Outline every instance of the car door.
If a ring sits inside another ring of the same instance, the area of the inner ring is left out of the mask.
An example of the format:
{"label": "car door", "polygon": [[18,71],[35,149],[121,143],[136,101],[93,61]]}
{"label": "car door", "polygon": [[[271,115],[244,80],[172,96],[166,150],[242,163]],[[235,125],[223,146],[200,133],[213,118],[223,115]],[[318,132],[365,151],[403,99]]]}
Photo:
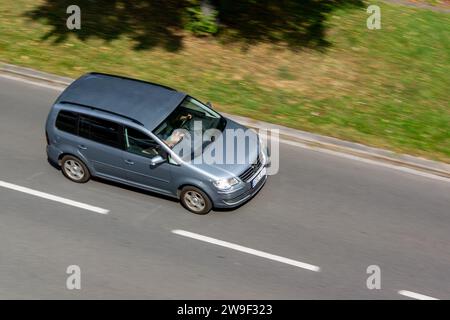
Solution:
{"label": "car door", "polygon": [[159,155],[166,159],[167,157],[160,146],[155,140],[145,133],[139,130],[129,127],[125,127],[124,134],[125,150],[124,161],[127,172],[127,178],[130,182],[157,192],[168,194],[173,194],[173,191],[171,187],[171,169],[172,165],[168,163],[168,161],[154,165],[151,164],[151,159]]}
{"label": "car door", "polygon": [[77,147],[80,153],[88,160],[95,171],[95,174],[101,177],[117,180],[126,180],[126,174],[124,161],[123,140],[123,127],[118,123],[97,117],[85,115],[80,115],[79,124],[79,135]]}

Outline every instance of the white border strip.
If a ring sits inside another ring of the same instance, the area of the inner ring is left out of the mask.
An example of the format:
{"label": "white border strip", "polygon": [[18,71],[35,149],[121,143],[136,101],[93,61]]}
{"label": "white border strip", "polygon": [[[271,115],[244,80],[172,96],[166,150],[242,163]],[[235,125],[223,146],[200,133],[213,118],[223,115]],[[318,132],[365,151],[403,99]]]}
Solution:
{"label": "white border strip", "polygon": [[298,142],[290,141],[284,139],[280,139],[281,143],[301,148],[319,152],[328,154],[348,159],[378,166],[380,166],[400,171],[412,174],[419,176],[428,178],[444,182],[450,182],[450,179],[448,178],[433,174],[424,172],[410,168],[398,166],[380,161],[373,160],[360,157],[336,151],[330,150],[323,148],[310,146],[306,144]]}
{"label": "white border strip", "polygon": [[316,272],[320,272],[320,267],[279,256],[242,246],[228,242],[216,239],[198,234],[182,230],[172,230],[172,233],[186,237],[210,243],[231,249],[250,254],[272,260],[291,265],[301,268]]}
{"label": "white border strip", "polygon": [[64,84],[61,84],[61,87],[54,85],[42,83],[37,81],[29,80],[18,77],[12,75],[0,74],[0,78],[8,79],[9,80],[13,80],[41,87],[58,91],[62,91],[66,88],[63,88]]}
{"label": "white border strip", "polygon": [[405,290],[402,290],[398,291],[398,294],[411,298],[419,300],[439,300],[439,299],[421,294],[410,291]]}
{"label": "white border strip", "polygon": [[31,189],[13,184],[6,182],[0,180],[0,187],[2,187],[32,195],[38,197],[53,201],[80,208],[86,210],[105,215],[109,213],[109,210],[104,209],[68,199],[42,192]]}

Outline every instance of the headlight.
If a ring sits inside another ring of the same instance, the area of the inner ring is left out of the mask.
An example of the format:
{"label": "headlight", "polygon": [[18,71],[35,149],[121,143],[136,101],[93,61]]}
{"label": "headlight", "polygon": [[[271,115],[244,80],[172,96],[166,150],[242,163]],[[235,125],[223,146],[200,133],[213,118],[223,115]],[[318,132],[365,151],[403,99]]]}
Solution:
{"label": "headlight", "polygon": [[233,186],[239,183],[239,180],[233,177],[234,178],[225,179],[221,179],[213,182],[214,185],[217,189],[222,190],[227,190],[231,188]]}

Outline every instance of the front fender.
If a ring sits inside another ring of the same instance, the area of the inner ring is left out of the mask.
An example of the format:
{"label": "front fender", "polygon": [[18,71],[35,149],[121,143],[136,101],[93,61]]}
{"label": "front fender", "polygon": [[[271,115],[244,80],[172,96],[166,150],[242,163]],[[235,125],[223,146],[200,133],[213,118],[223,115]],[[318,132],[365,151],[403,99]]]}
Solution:
{"label": "front fender", "polygon": [[188,179],[183,179],[177,182],[178,186],[177,191],[177,196],[179,199],[181,189],[185,186],[193,186],[200,189],[207,194],[213,202],[216,197],[215,198],[215,193],[216,193],[212,186],[205,182],[194,179],[192,179],[186,178]]}

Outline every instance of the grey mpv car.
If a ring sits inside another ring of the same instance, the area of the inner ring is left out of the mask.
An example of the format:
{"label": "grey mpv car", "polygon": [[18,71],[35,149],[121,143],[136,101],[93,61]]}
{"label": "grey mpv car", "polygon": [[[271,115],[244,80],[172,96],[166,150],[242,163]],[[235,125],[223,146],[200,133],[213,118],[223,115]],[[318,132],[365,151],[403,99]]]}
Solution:
{"label": "grey mpv car", "polygon": [[[230,147],[223,148],[218,144],[227,145],[230,140],[225,134],[225,130],[250,130],[212,110],[209,103],[206,105],[186,94],[164,86],[124,77],[97,73],[90,73],[82,76],[71,84],[56,100],[49,113],[46,125],[47,151],[49,161],[58,165],[67,178],[78,183],[85,183],[93,176],[178,198],[184,207],[196,214],[206,214],[213,208],[233,208],[247,201],[261,189],[267,178],[266,168],[269,164],[267,148],[263,146],[256,132],[247,133],[247,137],[258,142],[245,150],[246,161],[235,161],[223,163],[207,163],[198,160],[209,147],[230,152]],[[195,123],[200,124],[200,134],[205,134],[210,128],[219,133],[201,142],[201,153],[194,147],[193,153],[176,150],[182,140],[187,141],[187,134],[198,134]]]}

